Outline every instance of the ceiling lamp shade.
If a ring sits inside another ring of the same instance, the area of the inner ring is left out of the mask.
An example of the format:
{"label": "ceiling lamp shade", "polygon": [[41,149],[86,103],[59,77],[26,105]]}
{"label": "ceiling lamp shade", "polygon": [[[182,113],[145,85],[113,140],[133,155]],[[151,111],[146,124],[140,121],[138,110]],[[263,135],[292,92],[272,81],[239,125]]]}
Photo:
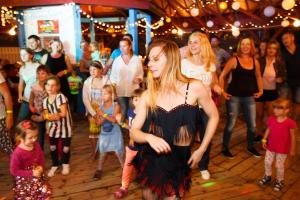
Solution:
{"label": "ceiling lamp shade", "polygon": [[214,22],[212,20],[208,20],[206,24],[208,28],[209,27],[210,28],[214,26]]}
{"label": "ceiling lamp shade", "polygon": [[296,19],[293,24],[294,27],[299,27],[300,25],[300,20]]}
{"label": "ceiling lamp shade", "polygon": [[276,10],[275,9],[273,6],[268,6],[263,10],[265,11],[263,11],[265,16],[268,17],[270,17],[274,15]]}
{"label": "ceiling lamp shade", "polygon": [[240,7],[240,3],[238,2],[233,2],[231,6],[233,10],[238,10]]}
{"label": "ceiling lamp shade", "polygon": [[219,4],[219,8],[223,10],[226,10],[228,5],[227,6],[227,2],[222,2]]}
{"label": "ceiling lamp shade", "polygon": [[283,20],[281,23],[281,26],[284,27],[288,27],[290,24],[291,23],[287,20]]}
{"label": "ceiling lamp shade", "polygon": [[194,17],[198,16],[199,14],[199,9],[195,7],[191,9],[190,14]]}
{"label": "ceiling lamp shade", "polygon": [[236,21],[232,24],[236,27],[240,27],[241,24],[240,21],[236,20],[238,21]]}
{"label": "ceiling lamp shade", "polygon": [[188,22],[183,22],[182,25],[185,29],[186,28],[189,26]]}
{"label": "ceiling lamp shade", "polygon": [[282,3],[282,8],[286,9],[284,10],[289,10],[293,8],[295,5],[295,0],[283,0]]}

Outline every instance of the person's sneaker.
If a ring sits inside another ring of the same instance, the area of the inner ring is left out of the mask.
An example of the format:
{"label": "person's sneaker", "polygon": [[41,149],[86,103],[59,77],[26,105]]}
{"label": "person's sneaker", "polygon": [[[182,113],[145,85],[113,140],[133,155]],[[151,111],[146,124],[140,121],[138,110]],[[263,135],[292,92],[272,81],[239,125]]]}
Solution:
{"label": "person's sneaker", "polygon": [[261,155],[255,148],[249,148],[247,149],[249,153],[250,153],[254,156],[258,158],[262,156]]}
{"label": "person's sneaker", "polygon": [[271,182],[271,176],[264,175],[264,177],[263,178],[259,180],[259,184],[261,185],[265,185]]}
{"label": "person's sneaker", "polygon": [[102,175],[102,171],[100,170],[96,170],[96,171],[93,178],[94,180],[98,180],[101,179]]}
{"label": "person's sneaker", "polygon": [[61,171],[62,175],[68,175],[70,173],[70,169],[69,164],[62,164],[62,173]]}
{"label": "person's sneaker", "polygon": [[50,170],[49,170],[47,175],[49,176],[47,177],[53,177],[54,176],[56,171],[58,168],[57,166],[52,166]]}
{"label": "person's sneaker", "polygon": [[225,149],[227,150],[222,150],[222,155],[230,159],[233,159],[234,157],[229,150]]}
{"label": "person's sneaker", "polygon": [[121,199],[125,197],[128,193],[128,189],[120,188],[114,193],[115,198],[117,199]]}
{"label": "person's sneaker", "polygon": [[282,190],[284,183],[283,185],[283,181],[281,181],[275,180],[274,187],[273,189],[276,191],[281,191],[281,188]]}
{"label": "person's sneaker", "polygon": [[208,170],[204,170],[200,171],[202,179],[207,180],[211,179],[210,178],[210,174]]}

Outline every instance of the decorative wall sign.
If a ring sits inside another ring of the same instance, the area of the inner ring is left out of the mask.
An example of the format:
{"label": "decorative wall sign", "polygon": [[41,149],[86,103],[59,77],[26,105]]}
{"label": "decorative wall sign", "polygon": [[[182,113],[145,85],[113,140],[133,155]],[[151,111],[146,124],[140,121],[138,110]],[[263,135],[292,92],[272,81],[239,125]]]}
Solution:
{"label": "decorative wall sign", "polygon": [[45,33],[52,34],[58,34],[59,32],[59,24],[58,20],[38,20],[38,33],[41,34]]}

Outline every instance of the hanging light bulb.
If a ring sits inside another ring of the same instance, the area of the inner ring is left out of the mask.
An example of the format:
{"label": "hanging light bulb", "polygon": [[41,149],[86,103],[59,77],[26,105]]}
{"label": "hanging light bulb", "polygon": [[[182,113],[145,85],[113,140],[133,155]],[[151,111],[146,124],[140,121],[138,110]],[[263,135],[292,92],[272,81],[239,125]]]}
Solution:
{"label": "hanging light bulb", "polygon": [[240,3],[236,1],[237,2],[233,2],[231,6],[233,10],[238,10],[240,7]]}
{"label": "hanging light bulb", "polygon": [[210,28],[214,26],[214,22],[212,20],[208,20],[206,24],[208,28],[209,27]]}
{"label": "hanging light bulb", "polygon": [[232,26],[232,34],[234,37],[238,37],[240,35],[240,31],[238,27],[234,26]]}
{"label": "hanging light bulb", "polygon": [[265,11],[263,11],[265,16],[268,17],[270,17],[274,15],[276,10],[275,9],[273,6],[268,6],[263,10]]}
{"label": "hanging light bulb", "polygon": [[195,7],[191,9],[190,14],[194,17],[198,16],[199,14],[199,8]]}
{"label": "hanging light bulb", "polygon": [[226,10],[228,6],[227,3],[228,2],[222,2],[219,4],[219,8],[223,10]]}
{"label": "hanging light bulb", "polygon": [[177,34],[180,36],[182,36],[184,32],[180,29],[178,29]]}
{"label": "hanging light bulb", "polygon": [[171,18],[170,17],[166,17],[166,22],[169,23],[171,22]]}
{"label": "hanging light bulb", "polygon": [[299,27],[300,25],[300,20],[296,19],[295,20],[293,24],[294,27]]}
{"label": "hanging light bulb", "polygon": [[175,28],[171,30],[172,34],[175,34],[179,31]]}
{"label": "hanging light bulb", "polygon": [[240,21],[236,20],[238,21],[236,21],[232,24],[236,27],[240,27],[241,24]]}
{"label": "hanging light bulb", "polygon": [[283,20],[281,23],[281,26],[284,27],[288,27],[290,24],[291,23],[287,20]]}
{"label": "hanging light bulb", "polygon": [[289,10],[293,8],[295,5],[295,0],[283,0],[281,6],[282,4],[282,6],[285,10]]}
{"label": "hanging light bulb", "polygon": [[183,22],[182,25],[185,29],[186,28],[189,26],[188,22]]}

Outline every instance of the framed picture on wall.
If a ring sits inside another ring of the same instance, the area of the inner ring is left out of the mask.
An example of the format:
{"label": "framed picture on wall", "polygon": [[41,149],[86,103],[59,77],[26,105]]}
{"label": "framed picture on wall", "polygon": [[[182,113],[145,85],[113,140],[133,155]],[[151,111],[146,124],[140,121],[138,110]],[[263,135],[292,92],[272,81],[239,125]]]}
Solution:
{"label": "framed picture on wall", "polygon": [[37,21],[38,25],[38,33],[41,34],[59,34],[59,20],[39,20]]}

